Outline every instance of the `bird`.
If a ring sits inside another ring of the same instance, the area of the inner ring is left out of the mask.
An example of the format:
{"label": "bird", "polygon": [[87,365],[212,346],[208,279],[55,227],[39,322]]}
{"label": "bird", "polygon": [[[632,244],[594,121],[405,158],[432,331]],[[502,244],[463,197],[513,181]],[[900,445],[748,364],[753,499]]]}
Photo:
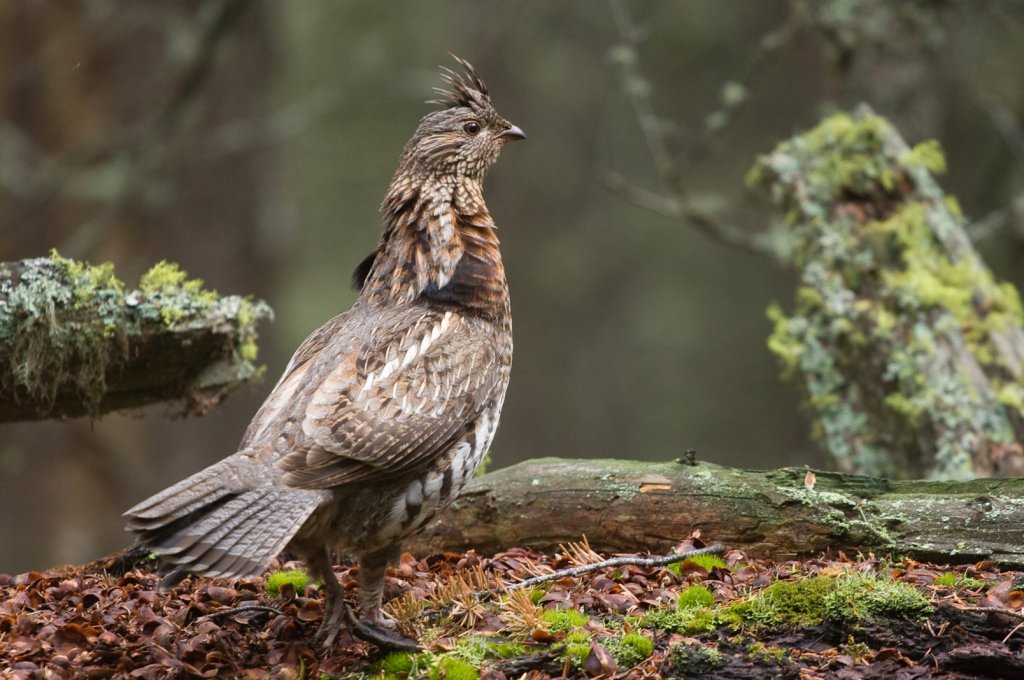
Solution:
{"label": "bird", "polygon": [[[403,539],[419,531],[463,490],[492,443],[509,381],[513,346],[509,292],[495,224],[483,199],[483,180],[507,142],[526,138],[522,129],[497,114],[484,81],[470,63],[452,55],[461,71],[443,67],[444,86],[406,145],[380,208],[385,228],[376,248],[356,267],[352,282],[360,293],[351,307],[312,332],[296,350],[281,377],[249,424],[235,453],[126,510],[126,529],[162,561],[160,589],[167,590],[190,574],[205,577],[252,577],[264,572],[270,560],[285,550],[304,559],[311,573],[325,583],[324,616],[315,638],[329,650],[346,622],[360,635],[381,645],[414,648],[416,643],[392,632],[396,623],[381,611],[385,569],[399,557]],[[358,558],[360,618],[351,613],[332,568],[335,553]]]}

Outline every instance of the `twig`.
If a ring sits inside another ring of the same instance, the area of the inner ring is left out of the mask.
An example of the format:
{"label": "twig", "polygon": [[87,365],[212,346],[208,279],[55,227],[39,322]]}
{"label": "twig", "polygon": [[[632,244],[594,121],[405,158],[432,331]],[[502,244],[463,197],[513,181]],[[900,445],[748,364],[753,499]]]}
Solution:
{"label": "twig", "polygon": [[525,580],[505,587],[481,592],[478,596],[499,592],[506,592],[565,577],[571,577],[611,567],[634,566],[649,568],[664,566],[682,561],[695,556],[724,553],[725,546],[721,544],[714,544],[706,547],[652,558],[632,557],[617,557],[597,562],[559,570],[552,573],[534,577]]}
{"label": "twig", "polygon": [[1006,644],[1009,639],[1018,631],[1024,626],[1024,620],[1023,620],[1015,626],[1002,640],[1002,644]]}
{"label": "twig", "polygon": [[623,86],[632,106],[662,185],[661,193],[634,186],[615,173],[608,173],[604,179],[606,186],[635,204],[662,215],[684,220],[704,234],[721,243],[759,254],[777,257],[775,250],[748,230],[726,223],[698,208],[688,196],[682,183],[681,170],[670,148],[665,129],[655,114],[650,95],[650,87],[637,66],[637,30],[623,0],[608,0],[623,47],[624,52],[618,60],[621,69]]}
{"label": "twig", "polygon": [[768,254],[778,258],[778,252],[754,234],[732,225],[723,223],[695,206],[691,201],[678,194],[663,194],[635,185],[616,172],[607,172],[602,178],[603,184],[626,201],[649,211],[669,218],[686,220],[695,228],[710,238],[723,244],[760,255]]}
{"label": "twig", "polygon": [[283,615],[282,611],[272,606],[252,604],[248,604],[221,610],[201,616],[196,619],[198,621],[215,619],[240,613],[255,612],[273,613],[279,615]]}

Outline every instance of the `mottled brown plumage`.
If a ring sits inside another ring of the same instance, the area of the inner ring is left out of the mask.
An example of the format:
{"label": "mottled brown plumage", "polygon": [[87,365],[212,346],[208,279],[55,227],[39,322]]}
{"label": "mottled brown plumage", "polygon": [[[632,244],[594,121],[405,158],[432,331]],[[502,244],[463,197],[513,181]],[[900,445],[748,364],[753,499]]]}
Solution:
{"label": "mottled brown plumage", "polygon": [[446,107],[425,116],[405,148],[382,206],[386,227],[377,249],[358,266],[354,279],[362,292],[354,306],[317,329],[297,350],[281,378],[251,422],[236,453],[128,510],[128,526],[169,565],[165,587],[190,573],[206,576],[249,576],[261,572],[269,560],[286,548],[303,556],[326,585],[327,605],[319,636],[330,646],[347,611],[331,567],[331,550],[359,557],[362,610],[370,624],[388,626],[380,608],[384,569],[398,554],[401,539],[417,530],[460,493],[491,443],[508,382],[512,352],[509,298],[495,227],[482,197],[482,180],[506,141],[526,136],[494,111],[484,84],[470,65],[460,60],[465,76],[448,71],[439,103]]}

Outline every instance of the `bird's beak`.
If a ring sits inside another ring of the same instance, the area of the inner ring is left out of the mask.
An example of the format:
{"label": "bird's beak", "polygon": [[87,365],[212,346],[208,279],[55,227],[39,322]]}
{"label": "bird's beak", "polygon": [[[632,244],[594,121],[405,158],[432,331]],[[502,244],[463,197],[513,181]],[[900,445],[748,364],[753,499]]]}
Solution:
{"label": "bird's beak", "polygon": [[498,137],[508,140],[520,140],[528,138],[523,130],[517,126],[511,124],[510,127],[502,132]]}

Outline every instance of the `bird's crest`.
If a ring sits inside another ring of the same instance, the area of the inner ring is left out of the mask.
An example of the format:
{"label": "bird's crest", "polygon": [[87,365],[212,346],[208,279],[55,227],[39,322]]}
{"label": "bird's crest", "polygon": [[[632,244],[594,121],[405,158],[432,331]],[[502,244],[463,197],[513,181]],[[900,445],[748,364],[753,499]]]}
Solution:
{"label": "bird's crest", "polygon": [[441,67],[443,72],[442,78],[448,84],[448,88],[434,88],[440,97],[428,102],[449,108],[464,107],[475,108],[490,107],[491,103],[486,85],[482,80],[473,66],[468,62],[454,55],[450,55],[465,71],[465,76],[447,67]]}

